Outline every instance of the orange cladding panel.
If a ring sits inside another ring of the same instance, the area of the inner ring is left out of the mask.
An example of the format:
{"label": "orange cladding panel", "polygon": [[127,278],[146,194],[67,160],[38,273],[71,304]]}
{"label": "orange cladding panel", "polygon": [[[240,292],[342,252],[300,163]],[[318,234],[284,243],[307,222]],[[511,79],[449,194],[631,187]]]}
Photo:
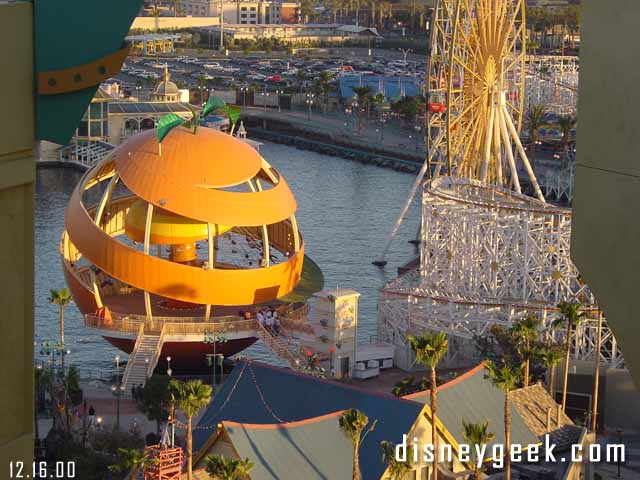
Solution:
{"label": "orange cladding panel", "polygon": [[266,268],[226,270],[215,269],[211,270],[180,264],[145,254],[127,246],[111,237],[96,226],[81,203],[80,192],[84,186],[82,181],[72,195],[66,214],[66,225],[70,239],[89,261],[118,280],[152,293],[187,302],[218,305],[244,305],[266,302],[287,294],[294,289],[300,278],[304,257],[304,247],[285,262]]}

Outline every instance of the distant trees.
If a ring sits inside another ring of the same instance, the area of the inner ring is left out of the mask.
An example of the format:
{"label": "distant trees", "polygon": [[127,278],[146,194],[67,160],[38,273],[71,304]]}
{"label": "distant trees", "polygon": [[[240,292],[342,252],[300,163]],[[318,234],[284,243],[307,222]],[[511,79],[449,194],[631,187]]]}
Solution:
{"label": "distant trees", "polygon": [[575,48],[575,37],[579,30],[581,15],[581,5],[568,5],[563,8],[556,8],[552,10],[545,7],[528,7],[526,10],[526,21],[529,32],[529,38],[537,45],[545,48],[549,47],[547,36],[549,32],[562,35],[564,39],[568,34],[572,48]]}

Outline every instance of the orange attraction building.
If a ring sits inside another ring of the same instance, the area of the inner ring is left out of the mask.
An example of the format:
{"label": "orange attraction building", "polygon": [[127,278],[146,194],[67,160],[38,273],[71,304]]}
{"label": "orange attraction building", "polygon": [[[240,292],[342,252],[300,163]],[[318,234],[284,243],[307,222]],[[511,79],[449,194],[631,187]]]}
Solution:
{"label": "orange attraction building", "polygon": [[125,380],[144,381],[140,377],[150,375],[157,364],[171,358],[171,367],[193,369],[205,365],[205,355],[212,352],[212,338],[225,337],[213,347],[227,358],[252,344],[264,333],[255,320],[256,311],[265,306],[277,307],[283,324],[305,315],[307,298],[322,287],[323,279],[319,269],[304,253],[304,242],[296,221],[296,201],[285,179],[252,147],[241,139],[204,127],[190,129],[179,127],[170,131],[160,146],[154,129],[143,132],[128,139],[83,176],[73,193],[66,212],[66,228],[61,241],[62,265],[67,283],[88,327],[96,330],[113,345],[130,354]]}

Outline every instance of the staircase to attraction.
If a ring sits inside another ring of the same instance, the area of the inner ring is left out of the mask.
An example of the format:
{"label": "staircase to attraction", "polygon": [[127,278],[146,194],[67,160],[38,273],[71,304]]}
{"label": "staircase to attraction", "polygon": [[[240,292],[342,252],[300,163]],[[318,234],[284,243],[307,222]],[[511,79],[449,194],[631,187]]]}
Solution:
{"label": "staircase to attraction", "polygon": [[255,322],[258,325],[256,330],[260,338],[276,356],[289,364],[292,368],[297,369],[306,364],[306,360],[294,353],[285,342],[282,337],[274,335],[259,322]]}
{"label": "staircase to attraction", "polygon": [[130,391],[131,387],[135,385],[144,385],[153,372],[157,364],[162,349],[164,334],[164,328],[160,334],[145,334],[144,329],[144,325],[140,327],[134,348],[130,355],[123,377],[122,383],[125,389],[125,393]]}

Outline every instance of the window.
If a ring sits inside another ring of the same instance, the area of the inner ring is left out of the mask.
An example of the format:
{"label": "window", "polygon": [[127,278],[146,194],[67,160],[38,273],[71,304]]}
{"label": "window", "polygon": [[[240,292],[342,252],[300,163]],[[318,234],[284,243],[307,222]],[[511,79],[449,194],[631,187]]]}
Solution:
{"label": "window", "polygon": [[78,127],[78,136],[88,136],[88,122],[86,121],[81,121]]}
{"label": "window", "polygon": [[241,11],[246,11],[247,9],[247,7],[241,7]]}
{"label": "window", "polygon": [[102,135],[101,122],[97,121],[98,122],[95,121],[90,123],[90,136],[94,137],[98,137]]}
{"label": "window", "polygon": [[256,7],[251,7],[251,11],[256,11]]}
{"label": "window", "polygon": [[100,119],[102,116],[102,103],[100,102],[90,103],[90,117],[93,119]]}
{"label": "window", "polygon": [[247,14],[246,13],[242,13],[241,16],[241,18],[246,18],[247,16]]}
{"label": "window", "polygon": [[247,22],[248,21],[245,20],[241,21],[241,24],[247,24]]}

